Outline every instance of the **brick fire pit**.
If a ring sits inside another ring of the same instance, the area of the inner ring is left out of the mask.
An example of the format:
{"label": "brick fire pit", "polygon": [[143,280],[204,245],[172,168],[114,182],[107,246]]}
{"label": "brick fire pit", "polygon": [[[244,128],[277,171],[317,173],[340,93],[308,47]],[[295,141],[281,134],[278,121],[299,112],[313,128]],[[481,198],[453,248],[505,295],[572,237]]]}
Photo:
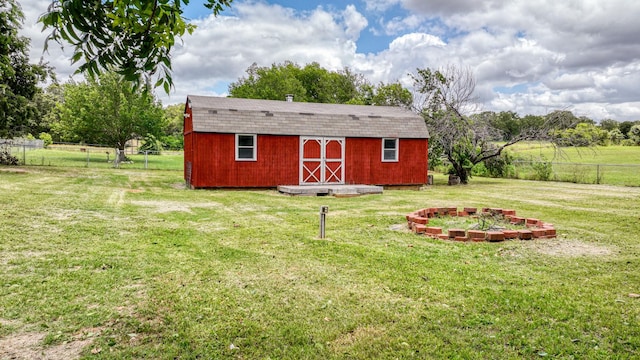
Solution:
{"label": "brick fire pit", "polygon": [[[490,242],[500,242],[506,240],[517,239],[524,240],[556,238],[556,231],[553,225],[534,218],[527,218],[516,216],[516,211],[511,209],[489,208],[482,208],[480,213],[476,208],[470,208],[466,207],[461,210],[455,207],[440,207],[438,208],[426,208],[418,210],[406,215],[408,226],[414,233],[419,234],[438,239],[459,241]],[[495,218],[499,218],[514,225],[522,225],[527,229],[515,230],[468,230],[456,228],[450,228],[445,233],[441,227],[429,226],[429,220],[433,218],[452,217],[478,217],[485,215],[489,215]]]}

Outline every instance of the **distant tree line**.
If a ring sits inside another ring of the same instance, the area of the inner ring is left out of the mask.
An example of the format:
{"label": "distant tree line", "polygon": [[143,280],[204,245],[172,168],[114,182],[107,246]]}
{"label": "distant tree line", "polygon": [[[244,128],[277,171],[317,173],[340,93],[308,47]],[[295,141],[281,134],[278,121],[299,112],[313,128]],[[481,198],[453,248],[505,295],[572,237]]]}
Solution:
{"label": "distant tree line", "polygon": [[399,82],[373,85],[360,74],[355,73],[348,68],[338,71],[328,71],[315,62],[302,66],[289,61],[277,64],[273,64],[269,67],[260,67],[255,63],[246,70],[247,75],[229,85],[229,96],[238,98],[284,100],[286,95],[290,94],[294,96],[294,100],[300,102],[327,103],[368,105],[411,107],[413,100],[411,92],[403,87]]}

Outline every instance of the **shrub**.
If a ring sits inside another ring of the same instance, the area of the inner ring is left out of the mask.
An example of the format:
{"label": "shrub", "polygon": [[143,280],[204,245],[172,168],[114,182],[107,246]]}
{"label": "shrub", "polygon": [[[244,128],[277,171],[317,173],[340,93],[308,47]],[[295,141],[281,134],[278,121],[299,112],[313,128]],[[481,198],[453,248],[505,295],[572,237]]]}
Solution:
{"label": "shrub", "polygon": [[596,145],[607,146],[609,141],[609,132],[589,123],[580,123],[575,126],[577,127],[563,130],[560,130],[553,132],[557,142],[560,146],[592,146]]}
{"label": "shrub", "polygon": [[0,150],[0,165],[19,165],[19,161],[18,158],[10,154],[8,151],[4,150]]}
{"label": "shrub", "polygon": [[515,168],[513,164],[513,157],[508,152],[504,152],[499,156],[491,158],[475,165],[472,171],[473,175],[497,178],[506,178],[515,176]]}
{"label": "shrub", "polygon": [[628,135],[629,139],[633,141],[635,145],[640,145],[640,125],[633,125],[628,133]]}
{"label": "shrub", "polygon": [[151,154],[155,154],[159,155],[162,149],[162,142],[158,140],[155,136],[151,134],[147,134],[143,140],[143,144],[138,148],[138,153],[143,153],[148,152]]}
{"label": "shrub", "polygon": [[179,135],[173,135],[165,136],[161,137],[161,141],[163,145],[163,148],[167,150],[182,150],[184,147],[184,139],[182,134],[177,134]]}
{"label": "shrub", "polygon": [[39,134],[39,139],[43,141],[44,145],[45,149],[46,148],[53,143],[52,137],[50,134],[43,132]]}
{"label": "shrub", "polygon": [[625,136],[624,135],[618,128],[614,129],[609,132],[609,136],[610,140],[613,144],[617,145],[621,144],[621,142],[625,140]]}
{"label": "shrub", "polygon": [[544,158],[539,161],[532,162],[531,166],[534,171],[533,180],[548,181],[552,178],[553,170],[552,163],[547,161]]}

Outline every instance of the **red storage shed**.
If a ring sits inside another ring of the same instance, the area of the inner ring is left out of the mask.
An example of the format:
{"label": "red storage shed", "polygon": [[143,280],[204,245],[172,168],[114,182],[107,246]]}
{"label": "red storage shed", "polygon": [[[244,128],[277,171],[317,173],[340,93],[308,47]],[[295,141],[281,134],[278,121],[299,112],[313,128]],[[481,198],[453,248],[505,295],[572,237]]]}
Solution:
{"label": "red storage shed", "polygon": [[348,105],[197,96],[189,95],[185,106],[184,137],[184,178],[191,188],[238,187],[275,187],[281,185],[356,184],[377,185],[418,185],[427,183],[427,165],[428,133],[424,120],[410,111],[395,107]]}

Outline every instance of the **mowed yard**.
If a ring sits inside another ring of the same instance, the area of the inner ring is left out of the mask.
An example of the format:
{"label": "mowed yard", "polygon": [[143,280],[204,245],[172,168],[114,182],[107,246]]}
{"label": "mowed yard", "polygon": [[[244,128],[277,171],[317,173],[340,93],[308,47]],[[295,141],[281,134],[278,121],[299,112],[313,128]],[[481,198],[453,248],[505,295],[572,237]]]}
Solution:
{"label": "mowed yard", "polygon": [[[237,358],[241,359],[422,358],[486,358],[631,359],[640,357],[640,188],[630,187],[475,178],[466,186],[446,186],[442,176],[436,176],[436,185],[420,191],[385,190],[384,194],[349,198],[317,197],[290,197],[271,191],[187,190],[180,172],[115,169],[39,167],[0,168],[0,359],[112,359],[135,358],[182,359]],[[558,238],[496,243],[465,243],[428,239],[402,229],[405,214],[422,207],[493,207],[515,209],[519,216],[538,218],[556,225]],[[325,241],[318,239],[318,212],[321,205],[329,206]]]}

